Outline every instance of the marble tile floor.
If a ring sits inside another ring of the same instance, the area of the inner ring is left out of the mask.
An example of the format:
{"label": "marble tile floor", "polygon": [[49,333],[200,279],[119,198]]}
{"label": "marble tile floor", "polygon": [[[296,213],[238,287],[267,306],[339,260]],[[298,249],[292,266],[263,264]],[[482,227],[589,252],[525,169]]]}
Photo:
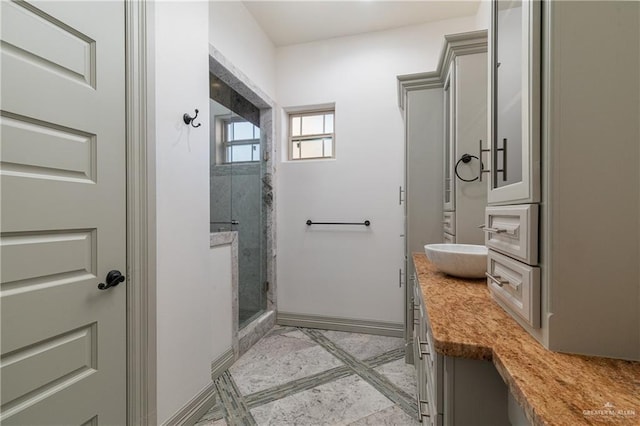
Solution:
{"label": "marble tile floor", "polygon": [[279,426],[351,425],[356,426],[417,425],[416,382],[414,366],[404,364],[404,341],[400,338],[302,328],[276,326],[215,381],[216,403],[195,425],[200,426],[272,425]]}

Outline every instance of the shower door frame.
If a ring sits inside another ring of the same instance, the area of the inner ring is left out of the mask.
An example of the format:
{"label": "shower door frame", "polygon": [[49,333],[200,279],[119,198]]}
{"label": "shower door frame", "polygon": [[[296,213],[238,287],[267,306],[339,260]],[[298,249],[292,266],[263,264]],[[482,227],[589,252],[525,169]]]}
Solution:
{"label": "shower door frame", "polygon": [[263,203],[265,224],[265,248],[266,278],[268,285],[266,293],[266,306],[264,311],[255,319],[240,330],[239,325],[239,285],[237,237],[232,240],[232,345],[235,360],[245,352],[275,325],[277,303],[276,302],[276,291],[277,287],[275,257],[276,233],[275,210],[276,209],[274,163],[275,118],[276,106],[275,102],[251,81],[216,49],[209,44],[209,72],[224,82],[260,110],[260,142],[263,159],[263,170],[262,177],[264,184],[263,196],[270,199],[271,203]]}

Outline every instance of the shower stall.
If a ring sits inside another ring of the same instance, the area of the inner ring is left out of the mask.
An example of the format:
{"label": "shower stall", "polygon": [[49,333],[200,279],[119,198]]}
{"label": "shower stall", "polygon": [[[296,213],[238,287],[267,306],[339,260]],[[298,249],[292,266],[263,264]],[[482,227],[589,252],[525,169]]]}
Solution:
{"label": "shower stall", "polygon": [[266,170],[266,157],[264,153],[264,139],[260,127],[260,109],[254,105],[214,75],[210,75],[210,122],[211,126],[210,151],[210,233],[237,233],[233,236],[237,242],[237,293],[238,305],[236,321],[240,329],[259,317],[267,308],[268,277],[267,272],[267,208],[270,204],[270,187]]}

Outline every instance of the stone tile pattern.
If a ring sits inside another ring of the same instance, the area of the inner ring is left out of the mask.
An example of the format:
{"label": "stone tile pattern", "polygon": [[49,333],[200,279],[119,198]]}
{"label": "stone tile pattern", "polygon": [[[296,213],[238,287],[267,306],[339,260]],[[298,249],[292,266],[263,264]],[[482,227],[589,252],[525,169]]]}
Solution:
{"label": "stone tile pattern", "polygon": [[397,347],[398,343],[398,338],[374,335],[366,334],[324,330],[320,332],[341,349],[350,354],[357,359],[361,360],[390,351]]}
{"label": "stone tile pattern", "polygon": [[414,399],[417,399],[416,378],[414,365],[406,364],[403,358],[398,360],[382,365],[373,369],[383,376],[388,378],[396,386]]}
{"label": "stone tile pattern", "polygon": [[[255,345],[215,382],[217,391],[216,404],[196,425],[200,426],[225,424],[297,425],[418,425],[415,401],[415,374],[412,366],[404,364],[404,339],[350,333],[333,332],[275,326]],[[357,342],[363,343],[368,349],[359,347]],[[354,354],[343,348],[352,348]]]}
{"label": "stone tile pattern", "polygon": [[275,401],[256,408],[251,411],[257,423],[263,425],[327,425],[348,424],[379,411],[390,407],[394,404],[372,386],[357,376],[351,375]]}
{"label": "stone tile pattern", "polygon": [[640,425],[640,362],[558,353],[547,350],[529,334],[492,299],[484,280],[465,280],[448,276],[436,270],[423,253],[413,253],[413,259],[432,330],[435,350],[447,356],[491,360],[531,422],[536,425],[559,424],[564,425],[611,424]]}
{"label": "stone tile pattern", "polygon": [[225,412],[225,421],[230,424],[234,425],[251,426],[256,424],[255,420],[250,413],[245,400],[239,391],[229,372],[224,372],[215,382],[217,396],[220,400]]}
{"label": "stone tile pattern", "polygon": [[416,419],[409,416],[400,408],[395,405],[363,418],[351,423],[350,426],[384,426],[415,425],[420,424]]}
{"label": "stone tile pattern", "polygon": [[262,339],[257,343],[229,369],[240,390],[245,396],[253,393],[316,373],[340,366],[341,362],[328,353],[300,331],[294,330],[289,333]]}
{"label": "stone tile pattern", "polygon": [[364,379],[376,389],[396,404],[411,416],[415,418],[418,416],[417,407],[412,397],[391,383],[390,380],[365,364],[360,362],[353,356],[347,352],[338,348],[338,346],[326,337],[318,330],[304,329],[305,334],[309,335],[313,340],[317,342],[333,355],[352,368],[357,375]]}

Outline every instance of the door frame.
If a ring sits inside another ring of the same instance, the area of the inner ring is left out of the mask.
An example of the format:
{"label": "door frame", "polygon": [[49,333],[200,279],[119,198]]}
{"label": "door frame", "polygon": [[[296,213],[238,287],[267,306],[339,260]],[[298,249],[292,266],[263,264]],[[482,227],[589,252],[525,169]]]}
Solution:
{"label": "door frame", "polygon": [[127,356],[127,425],[157,425],[156,380],[156,245],[155,161],[154,78],[154,2],[124,0],[125,24],[126,132],[126,222],[127,330],[126,334]]}

